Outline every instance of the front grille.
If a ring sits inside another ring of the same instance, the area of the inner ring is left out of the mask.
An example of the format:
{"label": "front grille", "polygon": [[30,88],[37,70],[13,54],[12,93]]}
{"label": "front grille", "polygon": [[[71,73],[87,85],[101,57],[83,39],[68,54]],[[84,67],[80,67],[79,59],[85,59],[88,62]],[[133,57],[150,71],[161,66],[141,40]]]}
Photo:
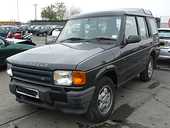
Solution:
{"label": "front grille", "polygon": [[18,87],[16,88],[18,92],[21,92],[35,97],[35,96],[39,93],[33,90],[21,87]]}
{"label": "front grille", "polygon": [[29,68],[22,67],[12,66],[13,76],[13,78],[18,80],[30,83],[38,84],[43,85],[51,85],[52,83],[52,72],[50,71],[41,70],[37,69]]}

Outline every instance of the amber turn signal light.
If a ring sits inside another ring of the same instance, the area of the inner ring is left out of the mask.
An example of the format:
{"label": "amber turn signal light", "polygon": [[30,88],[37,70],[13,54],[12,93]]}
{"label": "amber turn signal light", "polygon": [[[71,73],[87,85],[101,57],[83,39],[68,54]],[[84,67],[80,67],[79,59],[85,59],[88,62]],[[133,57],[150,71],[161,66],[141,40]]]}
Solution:
{"label": "amber turn signal light", "polygon": [[73,71],[72,76],[72,81],[74,85],[78,86],[82,86],[86,84],[86,73],[82,71]]}

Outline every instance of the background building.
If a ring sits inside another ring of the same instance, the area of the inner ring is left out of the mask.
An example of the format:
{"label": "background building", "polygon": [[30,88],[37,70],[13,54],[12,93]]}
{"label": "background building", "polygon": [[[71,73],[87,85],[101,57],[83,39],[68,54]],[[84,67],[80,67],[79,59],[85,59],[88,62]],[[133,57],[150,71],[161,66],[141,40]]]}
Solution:
{"label": "background building", "polygon": [[57,21],[43,20],[33,20],[28,23],[31,25],[55,25],[64,26],[67,20]]}
{"label": "background building", "polygon": [[0,25],[21,25],[21,22],[13,21],[0,21]]}

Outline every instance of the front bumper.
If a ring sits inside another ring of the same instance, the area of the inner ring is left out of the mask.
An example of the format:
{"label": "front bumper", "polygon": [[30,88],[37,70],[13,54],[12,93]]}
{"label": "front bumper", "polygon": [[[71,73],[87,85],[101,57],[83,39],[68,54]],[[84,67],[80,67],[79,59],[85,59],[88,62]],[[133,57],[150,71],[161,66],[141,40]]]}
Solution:
{"label": "front bumper", "polygon": [[[15,80],[11,80],[10,87],[10,92],[16,95],[16,100],[19,102],[21,102],[34,105],[37,106],[50,109],[57,109],[62,111],[66,113],[70,113],[81,114],[86,113],[94,92],[95,88],[96,87],[92,87],[79,91],[81,90],[67,90],[63,88],[55,88],[40,86],[34,86],[28,83],[18,82],[20,81]],[[28,88],[38,90],[39,94],[39,99],[33,98],[28,96],[22,95],[16,92],[16,88],[19,88],[17,87]]]}

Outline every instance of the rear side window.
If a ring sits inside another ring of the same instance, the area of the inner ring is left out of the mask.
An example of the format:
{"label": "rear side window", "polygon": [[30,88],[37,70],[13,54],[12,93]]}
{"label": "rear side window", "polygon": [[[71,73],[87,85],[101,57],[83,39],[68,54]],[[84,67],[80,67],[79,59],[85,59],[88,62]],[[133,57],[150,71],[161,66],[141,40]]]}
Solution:
{"label": "rear side window", "polygon": [[139,28],[140,35],[142,39],[147,39],[148,37],[148,31],[147,26],[145,20],[145,18],[143,17],[137,17],[138,24]]}
{"label": "rear side window", "polygon": [[158,33],[156,22],[154,18],[149,18],[149,22],[151,29],[151,34],[154,35]]}
{"label": "rear side window", "polygon": [[136,20],[134,16],[127,16],[126,19],[125,33],[125,37],[126,39],[131,35],[138,35],[137,27]]}

